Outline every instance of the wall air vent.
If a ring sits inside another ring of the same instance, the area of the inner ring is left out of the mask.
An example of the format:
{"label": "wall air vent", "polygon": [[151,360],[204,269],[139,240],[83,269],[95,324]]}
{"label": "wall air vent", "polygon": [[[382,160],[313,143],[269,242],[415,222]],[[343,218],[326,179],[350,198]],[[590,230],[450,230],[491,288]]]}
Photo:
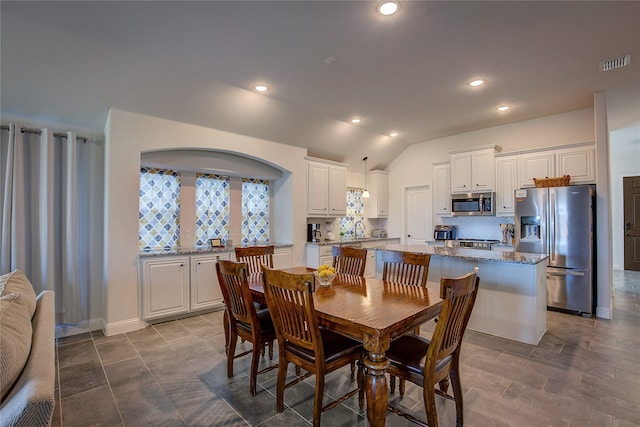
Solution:
{"label": "wall air vent", "polygon": [[629,65],[631,61],[631,54],[627,54],[622,56],[605,60],[600,62],[600,71],[608,71],[621,68]]}

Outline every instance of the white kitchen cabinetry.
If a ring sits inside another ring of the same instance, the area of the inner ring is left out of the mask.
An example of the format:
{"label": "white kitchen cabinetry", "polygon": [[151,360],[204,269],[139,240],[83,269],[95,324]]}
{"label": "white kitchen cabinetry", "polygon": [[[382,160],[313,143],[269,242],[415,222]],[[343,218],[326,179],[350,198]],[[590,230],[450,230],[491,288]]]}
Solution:
{"label": "white kitchen cabinetry", "polygon": [[187,313],[189,309],[189,257],[155,257],[142,261],[143,312],[143,318],[146,320]]}
{"label": "white kitchen cabinetry", "polygon": [[451,190],[450,179],[451,167],[449,163],[444,164],[434,164],[434,214],[441,216],[451,216]]}
{"label": "white kitchen cabinetry", "polygon": [[226,260],[230,259],[230,253],[219,253],[214,255],[212,254],[192,256],[190,261],[191,267],[190,294],[190,311],[212,308],[222,306],[224,303],[216,271],[216,263],[218,259],[222,260]]}
{"label": "white kitchen cabinetry", "polygon": [[560,177],[566,175],[570,175],[571,179],[571,184],[587,184],[595,182],[595,150],[594,145],[590,144],[556,149],[552,149],[520,154],[519,170],[521,187],[534,187],[533,178],[543,178]]}
{"label": "white kitchen cabinetry", "polygon": [[514,212],[514,190],[519,189],[518,180],[518,167],[519,155],[513,155],[496,158],[496,199],[495,203],[497,216],[513,216]]}
{"label": "white kitchen cabinetry", "polygon": [[519,165],[520,173],[520,187],[536,187],[533,178],[555,177],[555,156],[553,151],[541,151],[539,152],[520,154],[520,161]]}
{"label": "white kitchen cabinetry", "polygon": [[273,265],[275,269],[280,269],[287,268],[291,267],[291,248],[289,247],[277,248],[277,246],[274,250],[273,259]]}
{"label": "white kitchen cabinetry", "polygon": [[355,242],[349,243],[331,245],[327,244],[328,245],[307,244],[305,250],[306,266],[310,268],[317,268],[323,264],[329,265],[331,266],[333,262],[332,249],[333,246],[346,246],[358,248],[362,247],[361,242]]}
{"label": "white kitchen cabinetry", "polygon": [[342,216],[346,214],[346,168],[344,167],[319,162],[307,161],[308,213],[309,217],[330,216]]}
{"label": "white kitchen cabinetry", "polygon": [[387,245],[386,241],[380,241],[374,242],[363,243],[362,247],[368,249],[364,275],[366,277],[375,278],[376,274],[376,261],[375,257],[376,251],[375,249],[386,249]]}
{"label": "white kitchen cabinetry", "polygon": [[451,193],[458,193],[481,192],[492,191],[494,187],[494,178],[495,156],[496,147],[494,147],[465,152],[455,152],[450,155],[451,169]]}
{"label": "white kitchen cabinetry", "polygon": [[370,171],[367,175],[367,189],[371,196],[365,200],[365,213],[367,218],[379,218],[388,216],[388,176],[386,172],[382,171]]}
{"label": "white kitchen cabinetry", "polygon": [[595,182],[595,149],[592,145],[587,147],[572,147],[555,151],[556,161],[556,176],[570,175],[571,179],[571,184],[586,184]]}

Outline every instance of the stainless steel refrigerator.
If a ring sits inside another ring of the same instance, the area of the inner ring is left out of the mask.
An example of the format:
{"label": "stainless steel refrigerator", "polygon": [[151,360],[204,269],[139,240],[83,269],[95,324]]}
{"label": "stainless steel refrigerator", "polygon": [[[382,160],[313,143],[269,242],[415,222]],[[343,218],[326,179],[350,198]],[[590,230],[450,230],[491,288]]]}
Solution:
{"label": "stainless steel refrigerator", "polygon": [[534,188],[515,190],[515,250],[521,252],[549,254],[547,272],[547,306],[594,316],[595,294],[595,237],[593,233],[595,213],[595,187],[588,185],[545,188]]}

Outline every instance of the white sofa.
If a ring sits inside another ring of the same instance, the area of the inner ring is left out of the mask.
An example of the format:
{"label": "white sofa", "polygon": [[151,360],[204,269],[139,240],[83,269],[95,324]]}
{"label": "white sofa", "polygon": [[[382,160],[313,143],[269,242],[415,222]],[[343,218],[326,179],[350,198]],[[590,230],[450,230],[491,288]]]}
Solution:
{"label": "white sofa", "polygon": [[53,291],[44,291],[36,297],[30,282],[22,272],[18,270],[0,277],[0,427],[19,426],[31,427],[50,426],[55,402],[54,394],[55,378],[55,296]]}

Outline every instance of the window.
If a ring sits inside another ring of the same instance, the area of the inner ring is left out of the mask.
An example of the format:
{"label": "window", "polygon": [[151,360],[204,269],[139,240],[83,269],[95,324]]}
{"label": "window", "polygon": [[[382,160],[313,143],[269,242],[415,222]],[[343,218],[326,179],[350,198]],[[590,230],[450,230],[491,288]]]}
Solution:
{"label": "window", "polygon": [[145,250],[154,249],[177,249],[179,240],[180,192],[180,173],[176,171],[147,168],[140,169],[139,222],[139,249]]}
{"label": "window", "polygon": [[[365,230],[364,222],[364,202],[362,196],[363,189],[359,188],[353,188],[349,187],[347,190],[347,203],[346,216],[341,218],[340,223],[341,231],[344,232],[344,237],[353,238],[363,238]],[[357,232],[356,231],[356,225],[358,225]]]}
{"label": "window", "polygon": [[269,203],[270,199],[269,194],[269,181],[256,179],[243,178],[242,187],[242,244],[264,243],[268,243],[270,239],[269,224]]}
{"label": "window", "polygon": [[220,238],[225,243],[229,237],[230,192],[229,177],[209,174],[196,173],[196,201],[195,247],[199,247],[208,246],[210,238]]}

